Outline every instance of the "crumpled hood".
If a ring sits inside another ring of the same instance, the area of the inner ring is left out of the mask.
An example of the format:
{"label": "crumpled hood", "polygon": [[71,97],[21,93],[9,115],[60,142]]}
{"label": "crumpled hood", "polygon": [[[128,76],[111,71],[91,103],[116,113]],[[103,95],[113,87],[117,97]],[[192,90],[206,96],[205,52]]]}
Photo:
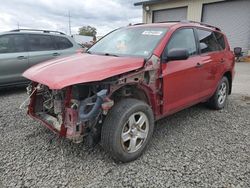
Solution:
{"label": "crumpled hood", "polygon": [[79,83],[84,83],[96,81],[100,81],[107,78],[134,70],[141,68],[144,64],[144,58],[120,57],[106,56],[87,54],[77,54],[75,55],[59,59],[51,60],[34,66],[30,68],[23,73],[23,76],[33,81],[46,85],[51,89],[61,89],[67,86],[72,85]]}

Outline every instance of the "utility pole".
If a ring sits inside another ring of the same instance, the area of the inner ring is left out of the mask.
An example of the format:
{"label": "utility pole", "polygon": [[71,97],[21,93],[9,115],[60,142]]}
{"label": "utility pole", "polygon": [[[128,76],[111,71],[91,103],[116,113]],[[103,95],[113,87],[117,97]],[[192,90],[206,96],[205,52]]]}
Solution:
{"label": "utility pole", "polygon": [[17,22],[17,27],[19,30],[19,22]]}
{"label": "utility pole", "polygon": [[69,33],[71,37],[71,21],[70,17],[71,19],[70,12],[69,10],[68,12],[68,16],[69,28]]}

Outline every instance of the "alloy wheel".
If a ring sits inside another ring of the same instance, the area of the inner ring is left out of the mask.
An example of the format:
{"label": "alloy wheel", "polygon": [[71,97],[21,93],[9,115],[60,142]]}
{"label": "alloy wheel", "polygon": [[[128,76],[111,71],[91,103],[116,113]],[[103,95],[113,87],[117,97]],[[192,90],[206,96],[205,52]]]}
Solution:
{"label": "alloy wheel", "polygon": [[225,82],[222,82],[222,84],[220,86],[218,94],[218,102],[221,106],[225,101],[227,96],[227,86]]}
{"label": "alloy wheel", "polygon": [[131,115],[126,123],[124,124],[121,136],[121,142],[124,150],[129,153],[133,153],[140,149],[144,143],[148,135],[149,129],[149,121],[146,115],[142,112],[136,112]]}

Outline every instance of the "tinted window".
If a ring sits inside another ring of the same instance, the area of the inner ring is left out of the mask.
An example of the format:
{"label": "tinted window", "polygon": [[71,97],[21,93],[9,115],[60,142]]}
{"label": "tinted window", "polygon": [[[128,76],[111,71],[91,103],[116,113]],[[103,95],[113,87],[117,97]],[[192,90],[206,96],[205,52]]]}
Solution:
{"label": "tinted window", "polygon": [[25,48],[25,36],[23,35],[12,35],[13,42],[12,51],[13,52],[22,52],[26,51]]}
{"label": "tinted window", "polygon": [[224,35],[220,33],[216,32],[214,32],[216,38],[218,43],[219,43],[221,49],[225,49],[225,44]]}
{"label": "tinted window", "polygon": [[26,51],[25,46],[25,36],[23,35],[5,35],[0,37],[0,53],[9,53],[22,52]]}
{"label": "tinted window", "polygon": [[1,36],[0,39],[0,53],[9,53],[10,51],[10,47],[11,43],[10,40],[10,36],[6,35],[5,36]]}
{"label": "tinted window", "polygon": [[190,56],[196,54],[197,50],[196,49],[196,44],[193,29],[182,29],[180,30],[179,30],[174,33],[167,46],[167,52],[172,49],[177,48],[183,48],[188,50]]}
{"label": "tinted window", "polygon": [[201,53],[206,53],[210,52],[217,51],[221,50],[221,48],[219,44],[218,44],[216,39],[214,33],[209,31],[201,30],[198,29],[197,31],[199,40],[200,48],[201,49]]}
{"label": "tinted window", "polygon": [[39,51],[54,50],[55,48],[51,38],[51,36],[47,35],[29,35],[29,50],[32,51]]}
{"label": "tinted window", "polygon": [[73,47],[73,45],[67,38],[63,37],[55,36],[56,46],[57,44],[57,49],[65,49]]}

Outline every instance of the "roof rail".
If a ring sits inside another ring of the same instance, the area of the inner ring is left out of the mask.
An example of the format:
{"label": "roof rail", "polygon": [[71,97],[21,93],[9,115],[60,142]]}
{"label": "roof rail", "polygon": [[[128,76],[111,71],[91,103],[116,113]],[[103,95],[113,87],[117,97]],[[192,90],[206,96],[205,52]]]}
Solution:
{"label": "roof rail", "polygon": [[144,25],[146,23],[137,23],[133,24],[133,26],[140,25]]}
{"label": "roof rail", "polygon": [[196,23],[204,26],[216,29],[217,31],[221,31],[221,29],[215,26],[210,25],[203,22],[191,21],[186,21],[192,23]]}
{"label": "roof rail", "polygon": [[[166,23],[177,22],[181,22],[179,21],[164,21],[162,22],[154,22],[157,23]],[[131,26],[142,25],[147,24],[145,23],[136,23]]]}
{"label": "roof rail", "polygon": [[32,29],[15,29],[17,30],[12,30],[9,32],[13,32],[28,31],[36,31],[46,33],[57,33],[63,35],[65,35],[65,33],[57,31],[46,30]]}
{"label": "roof rail", "polygon": [[[203,22],[192,21],[188,20],[179,20],[177,21],[169,21],[155,22],[158,23],[171,23],[175,22],[186,23],[193,23],[200,24],[200,25],[216,29],[217,31],[221,31],[221,29],[215,26],[210,25]],[[133,24],[136,25],[140,25],[138,24]]]}
{"label": "roof rail", "polygon": [[155,22],[156,23],[170,23],[179,22],[183,22],[181,21],[177,20],[179,21],[172,20],[171,21],[167,21]]}

